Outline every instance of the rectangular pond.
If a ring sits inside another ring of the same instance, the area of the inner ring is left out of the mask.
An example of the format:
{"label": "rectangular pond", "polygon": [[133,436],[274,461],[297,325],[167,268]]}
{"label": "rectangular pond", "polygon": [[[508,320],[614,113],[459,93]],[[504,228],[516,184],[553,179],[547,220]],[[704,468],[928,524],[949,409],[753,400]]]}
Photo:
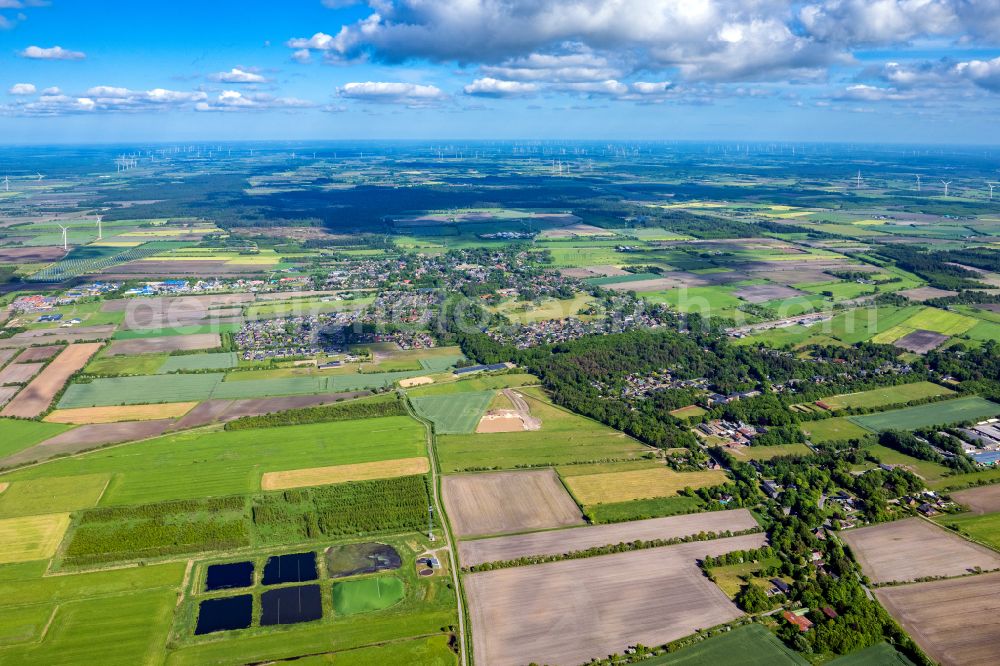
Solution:
{"label": "rectangular pond", "polygon": [[322,616],[322,605],[319,584],[276,589],[263,592],[261,596],[262,612],[260,622],[261,626],[280,624],[291,624],[319,620]]}
{"label": "rectangular pond", "polygon": [[205,591],[213,591],[217,590],[250,587],[253,583],[254,563],[249,561],[210,565],[207,569]]}
{"label": "rectangular pond", "polygon": [[316,554],[312,552],[304,553],[290,554],[270,557],[267,561],[263,571],[262,585],[271,585],[316,580],[318,576],[316,560]]}
{"label": "rectangular pond", "polygon": [[253,601],[252,595],[247,594],[238,596],[204,600],[199,605],[198,619],[195,634],[199,635],[221,631],[247,628],[251,625]]}

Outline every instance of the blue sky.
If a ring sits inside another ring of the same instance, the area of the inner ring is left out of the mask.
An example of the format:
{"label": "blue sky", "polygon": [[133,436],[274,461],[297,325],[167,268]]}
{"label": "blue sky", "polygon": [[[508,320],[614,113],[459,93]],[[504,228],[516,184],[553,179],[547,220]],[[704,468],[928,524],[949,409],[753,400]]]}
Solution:
{"label": "blue sky", "polygon": [[996,119],[1000,98],[1000,0],[446,0],[327,0],[247,1],[0,0],[0,128],[7,143],[292,139],[585,138],[997,143]]}

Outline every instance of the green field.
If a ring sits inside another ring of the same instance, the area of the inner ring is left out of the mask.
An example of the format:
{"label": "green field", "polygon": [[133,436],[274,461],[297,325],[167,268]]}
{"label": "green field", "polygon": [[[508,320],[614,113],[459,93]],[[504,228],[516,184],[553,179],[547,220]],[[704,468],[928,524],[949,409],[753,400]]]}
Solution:
{"label": "green field", "polygon": [[157,373],[168,358],[167,354],[145,354],[133,356],[100,356],[92,360],[84,370],[85,374],[98,375],[151,375]]}
{"label": "green field", "polygon": [[458,434],[473,433],[494,396],[494,391],[479,391],[449,395],[411,397],[411,403],[418,414],[434,424],[435,434]]}
{"label": "green field", "polygon": [[95,506],[112,478],[110,474],[92,474],[86,475],[47,478],[38,480],[14,481],[0,496],[0,518],[67,512]]}
{"label": "green field", "polygon": [[541,430],[535,431],[457,435],[444,435],[438,438],[438,455],[444,471],[449,472],[480,469],[510,469],[523,465],[540,465],[638,458],[646,454],[648,448],[623,434],[608,427],[554,406],[533,389],[522,391],[528,401],[532,415],[542,420]]}
{"label": "green field", "polygon": [[697,498],[682,496],[644,499],[623,502],[592,505],[583,507],[585,514],[595,523],[613,523],[669,516],[697,512],[704,504]]}
{"label": "green field", "polygon": [[909,469],[929,483],[933,483],[942,479],[952,472],[949,468],[934,462],[921,460],[880,445],[875,445],[865,450],[875,456],[881,463],[893,465],[901,465]]}
{"label": "green field", "polygon": [[954,394],[954,391],[928,381],[893,386],[869,390],[856,393],[842,394],[823,398],[820,400],[834,411],[850,408],[861,407],[870,408],[896,404],[900,404],[932,397]]}
{"label": "green field", "polygon": [[806,666],[809,662],[790,650],[773,634],[760,624],[750,624],[711,638],[692,646],[647,660],[641,663],[653,666]]}
{"label": "green field", "polygon": [[887,643],[881,642],[854,653],[840,657],[828,663],[828,666],[913,666],[913,662]]}
{"label": "green field", "polygon": [[845,417],[836,417],[820,420],[801,422],[800,428],[810,440],[816,443],[839,440],[856,439],[869,435],[869,431]]}
{"label": "green field", "polygon": [[234,333],[240,329],[241,324],[197,324],[168,328],[125,330],[119,330],[114,334],[113,339],[118,340],[134,339],[210,333]]}
{"label": "green field", "polygon": [[802,456],[809,455],[813,452],[804,444],[797,443],[790,444],[767,446],[755,446],[745,447],[733,452],[734,457],[750,460],[769,460],[776,457],[797,455],[795,456]]}
{"label": "green field", "polygon": [[878,413],[848,417],[854,423],[873,432],[891,429],[910,430],[931,426],[956,423],[969,420],[978,420],[995,416],[1000,413],[1000,405],[977,396],[970,396],[923,405]]}
{"label": "green field", "polygon": [[156,375],[94,379],[86,383],[75,383],[68,387],[58,405],[60,409],[81,407],[161,403],[205,400],[210,399],[233,399],[355,391],[386,387],[401,379],[422,374],[418,371],[362,374],[314,375],[260,379],[246,379],[247,372],[232,373],[237,377],[231,382],[226,374],[218,373]]}
{"label": "green field", "polygon": [[446,395],[453,395],[467,392],[484,391],[536,385],[541,381],[535,376],[525,373],[505,373],[497,375],[487,375],[481,374],[466,376],[456,380],[443,380],[430,385],[421,386],[406,390],[411,397]]}
{"label": "green field", "polygon": [[204,370],[221,370],[236,367],[238,361],[236,352],[221,352],[215,353],[192,354],[169,356],[157,371],[161,373],[167,373],[179,371]]}
{"label": "green field", "polygon": [[935,521],[943,525],[957,525],[962,532],[967,534],[976,540],[990,545],[995,549],[1000,550],[1000,513],[990,513],[983,515],[966,514],[952,515],[943,515],[936,517]]}
{"label": "green field", "polygon": [[8,456],[68,430],[70,426],[59,424],[18,419],[0,418],[0,456]]}
{"label": "green field", "polygon": [[336,613],[345,616],[382,610],[390,607],[401,601],[405,595],[405,588],[402,580],[394,576],[377,576],[373,577],[334,583],[333,588],[333,606]]}
{"label": "green field", "polygon": [[424,428],[412,418],[401,416],[252,430],[173,434],[134,445],[95,452],[81,457],[60,459],[0,476],[0,481],[68,477],[83,474],[113,474],[114,478],[101,500],[101,506],[250,493],[260,490],[260,478],[264,472],[424,456]]}

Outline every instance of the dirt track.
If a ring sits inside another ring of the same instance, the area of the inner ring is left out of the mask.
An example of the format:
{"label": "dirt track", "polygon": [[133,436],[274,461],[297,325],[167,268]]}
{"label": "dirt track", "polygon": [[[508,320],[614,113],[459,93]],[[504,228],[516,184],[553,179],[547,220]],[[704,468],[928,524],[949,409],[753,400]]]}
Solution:
{"label": "dirt track", "polygon": [[1000,663],[1000,597],[1000,572],[948,580],[877,589],[874,593],[886,609],[903,627],[924,651],[945,666],[959,666],[990,665]]}
{"label": "dirt track", "polygon": [[34,418],[41,414],[49,405],[54,397],[62,388],[70,376],[85,366],[90,357],[100,349],[101,343],[78,343],[70,345],[62,352],[26,387],[0,412],[0,416],[14,416],[26,418]]}
{"label": "dirt track", "polygon": [[763,533],[738,537],[472,574],[465,577],[465,588],[471,614],[475,663],[493,666],[518,666],[529,663],[577,664],[623,650],[634,644],[658,645],[740,616],[741,612],[697,567],[696,560],[704,556],[760,547],[766,541]]}
{"label": "dirt track", "polygon": [[563,487],[554,470],[541,470],[450,475],[442,478],[443,499],[456,536],[464,536],[498,534],[584,524],[583,518],[575,503]]}

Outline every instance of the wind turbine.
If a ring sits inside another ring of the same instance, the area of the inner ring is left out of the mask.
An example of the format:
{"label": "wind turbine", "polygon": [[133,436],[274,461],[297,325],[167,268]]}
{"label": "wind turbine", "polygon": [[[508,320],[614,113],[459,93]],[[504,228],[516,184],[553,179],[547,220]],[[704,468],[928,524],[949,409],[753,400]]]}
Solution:
{"label": "wind turbine", "polygon": [[942,185],[943,183],[944,189],[944,195],[942,196],[947,197],[949,194],[949,188],[950,184],[954,181],[947,181],[941,180]]}
{"label": "wind turbine", "polygon": [[45,177],[40,172],[36,172],[36,176],[37,176],[36,180],[39,181],[40,181]]}
{"label": "wind turbine", "polygon": [[98,235],[97,240],[101,240],[103,239],[102,228],[102,216],[98,216],[97,221]]}
{"label": "wind turbine", "polygon": [[5,175],[4,180],[5,191],[9,192],[9,176]]}
{"label": "wind turbine", "polygon": [[921,190],[921,176],[920,174],[916,174],[917,188],[916,188],[919,193]]}
{"label": "wind turbine", "polygon": [[860,170],[858,170],[856,177],[856,189],[860,189],[862,185],[862,175]]}
{"label": "wind turbine", "polygon": [[994,187],[998,184],[996,183],[987,182],[987,185],[989,189],[989,200],[992,201],[993,199],[993,195]]}
{"label": "wind turbine", "polygon": [[62,232],[63,243],[64,251],[68,251],[68,238],[67,234],[68,228],[62,225],[56,225],[61,228]]}

